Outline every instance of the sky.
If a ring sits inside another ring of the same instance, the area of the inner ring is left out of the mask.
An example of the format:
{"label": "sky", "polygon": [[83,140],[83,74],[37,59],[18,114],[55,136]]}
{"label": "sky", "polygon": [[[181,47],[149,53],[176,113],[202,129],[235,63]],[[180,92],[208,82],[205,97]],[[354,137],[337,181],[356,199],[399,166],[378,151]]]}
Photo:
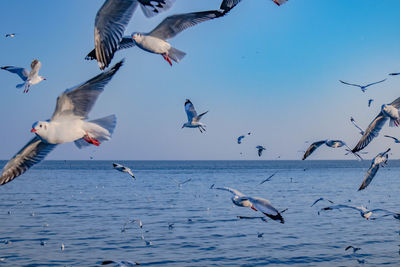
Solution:
{"label": "sky", "polygon": [[[59,145],[47,158],[56,160],[87,159],[91,157],[98,160],[247,160],[300,159],[308,144],[304,142],[325,139],[342,139],[352,148],[361,136],[349,121],[351,115],[362,128],[366,128],[379,111],[382,104],[391,102],[400,96],[400,76],[387,76],[391,72],[400,72],[400,21],[398,17],[400,1],[352,0],[321,1],[317,0],[291,0],[279,7],[269,0],[244,0],[225,17],[203,23],[186,30],[170,41],[173,46],[187,53],[181,62],[171,67],[158,55],[151,54],[134,47],[116,53],[112,65],[125,57],[125,64],[106,87],[89,115],[90,120],[116,113],[118,120],[112,139],[96,147],[79,150],[72,143]],[[0,119],[0,159],[8,160],[32,138],[31,127],[34,122],[50,118],[54,110],[57,96],[65,90],[83,82],[100,73],[96,62],[84,61],[85,55],[94,48],[94,18],[104,0],[75,0],[63,1],[41,0],[0,1],[0,16],[2,20],[0,27],[0,65],[28,66],[35,57],[43,63],[39,74],[48,79],[33,87],[27,95],[14,86],[21,82],[17,76],[6,71],[0,71]],[[181,13],[217,9],[221,2],[217,0],[177,0],[171,9],[153,18],[146,18],[138,8],[126,30],[126,34],[150,31],[167,16]],[[400,145],[382,136],[388,134],[400,137],[400,129],[389,128],[386,124],[379,136],[365,150],[367,160],[391,146],[393,153],[392,158],[400,158]],[[202,134],[196,129],[180,128],[187,119],[184,109],[185,98],[191,99],[198,112],[209,111],[201,120],[207,125],[207,132]],[[344,150],[321,147],[309,159],[355,159],[344,155]],[[339,80],[364,84],[380,80],[386,78],[385,82],[369,88],[364,94],[358,88],[342,85]],[[264,145],[267,149],[261,158],[257,157],[256,145]],[[248,132],[253,133],[244,139],[241,145],[236,144],[237,137]],[[4,38],[5,33],[17,32],[16,38]],[[369,97],[375,99],[370,108],[367,104]]]}

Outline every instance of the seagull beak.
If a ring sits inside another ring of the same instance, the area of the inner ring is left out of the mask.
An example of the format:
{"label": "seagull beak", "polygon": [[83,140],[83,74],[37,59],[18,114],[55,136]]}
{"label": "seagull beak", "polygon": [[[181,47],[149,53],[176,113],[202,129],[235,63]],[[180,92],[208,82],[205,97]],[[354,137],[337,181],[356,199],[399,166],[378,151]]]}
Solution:
{"label": "seagull beak", "polygon": [[34,128],[32,128],[30,132],[33,133],[34,133],[38,131]]}

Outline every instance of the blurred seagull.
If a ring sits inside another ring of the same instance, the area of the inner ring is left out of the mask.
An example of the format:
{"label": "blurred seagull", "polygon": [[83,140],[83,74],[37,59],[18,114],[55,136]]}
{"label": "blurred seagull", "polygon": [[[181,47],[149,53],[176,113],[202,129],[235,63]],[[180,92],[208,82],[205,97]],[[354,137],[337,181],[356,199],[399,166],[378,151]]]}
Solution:
{"label": "blurred seagull", "polygon": [[185,104],[184,103],[186,113],[188,118],[188,122],[184,123],[182,127],[183,128],[187,127],[188,128],[199,128],[200,132],[206,131],[204,127],[206,127],[206,125],[202,123],[199,122],[199,120],[209,111],[204,112],[199,115],[197,115],[197,113],[192,102],[188,99],[186,99]]}
{"label": "blurred seagull", "polygon": [[101,261],[101,265],[105,265],[114,264],[114,267],[130,267],[140,265],[138,262],[124,261],[117,261],[107,260],[102,262]]}
{"label": "blurred seagull", "polygon": [[191,181],[191,178],[188,179],[182,182],[180,182],[176,180],[173,178],[170,179],[173,180],[178,186],[179,187],[181,188],[183,184],[187,183],[187,182]]}
{"label": "blurred seagull", "polygon": [[358,190],[359,191],[365,189],[371,182],[379,169],[380,166],[384,167],[385,164],[387,164],[388,156],[388,152],[392,149],[388,148],[385,152],[380,153],[372,160],[370,168],[369,168],[365,177],[362,183],[362,184]]}
{"label": "blurred seagull", "polygon": [[374,119],[370,124],[361,138],[352,151],[355,152],[359,151],[365,148],[374,138],[378,136],[380,131],[388,119],[390,120],[389,125],[391,127],[400,125],[400,117],[399,113],[400,101],[400,97],[389,104],[385,104],[381,106],[381,111]]}
{"label": "blurred seagull", "polygon": [[135,179],[135,177],[131,169],[122,165],[117,163],[113,163],[113,168],[121,172],[123,172],[128,173],[131,177]]}
{"label": "blurred seagull", "polygon": [[276,172],[272,174],[267,178],[260,183],[260,185],[268,181],[271,181],[269,180],[279,172],[277,170]]}
{"label": "blurred seagull", "polygon": [[314,202],[311,206],[312,207],[317,203],[320,201],[324,201],[323,200],[330,202],[332,205],[334,202],[328,199],[322,198],[323,197],[320,198],[315,201]]}
{"label": "blurred seagull", "polygon": [[389,73],[389,75],[394,76],[400,75],[400,72],[396,72],[398,73]]}
{"label": "blurred seagull", "polygon": [[241,144],[243,138],[245,138],[245,136],[243,135],[239,136],[237,139],[237,143],[240,144]]}
{"label": "blurred seagull", "polygon": [[116,51],[123,48],[120,44],[126,27],[130,20],[138,5],[140,5],[146,17],[150,17],[168,9],[172,6],[174,0],[106,0],[102,6],[97,12],[95,20],[94,37],[95,43],[94,58],[92,54],[92,59],[97,59],[99,67],[102,70],[108,67]]}
{"label": "blurred seagull", "polygon": [[389,138],[390,138],[394,140],[395,143],[400,143],[400,140],[392,136],[386,135],[383,136]]}
{"label": "blurred seagull", "polygon": [[369,99],[368,102],[368,107],[370,107],[372,102],[375,101],[373,99]]}
{"label": "blurred seagull", "polygon": [[45,158],[48,153],[56,147],[56,145],[68,142],[74,142],[78,148],[92,144],[98,146],[101,141],[109,140],[116,124],[116,119],[115,115],[91,121],[85,121],[88,114],[94,105],[98,97],[106,85],[122,65],[122,60],[108,71],[104,72],[76,87],[67,90],[57,98],[57,102],[55,110],[50,120],[46,121],[39,121],[33,124],[31,132],[36,134],[5,166],[0,177],[0,185],[7,183],[25,172],[31,167]]}
{"label": "blurred seagull", "polygon": [[266,150],[266,148],[260,145],[259,145],[257,146],[256,147],[259,158],[260,156],[261,158],[263,150]]}
{"label": "blurred seagull", "polygon": [[237,190],[232,188],[226,187],[218,187],[214,189],[221,190],[222,190],[230,192],[233,196],[231,199],[233,203],[237,206],[242,207],[249,207],[255,211],[259,211],[263,213],[265,215],[274,220],[277,220],[284,224],[284,220],[279,211],[272,206],[268,200],[262,198],[256,197],[249,197],[244,195],[244,194]]}
{"label": "blurred seagull", "polygon": [[24,93],[27,93],[29,90],[31,85],[34,85],[39,83],[43,80],[47,80],[43,77],[38,75],[39,71],[41,67],[41,62],[36,59],[31,62],[31,69],[30,73],[27,69],[11,66],[7,66],[1,67],[1,69],[9,71],[9,72],[17,74],[24,82],[24,83],[16,85],[16,88],[20,88],[25,87]]}
{"label": "blurred seagull", "polygon": [[380,218],[389,216],[393,216],[396,219],[400,220],[400,213],[393,212],[385,209],[375,209],[369,210],[366,208],[362,206],[358,207],[347,205],[341,204],[339,205],[331,206],[321,209],[321,211],[338,209],[347,208],[351,209],[356,210],[360,213],[361,217],[362,217],[368,220],[370,219],[372,220],[376,220],[377,218],[371,218],[373,214],[381,212],[385,214],[379,217]]}
{"label": "blurred seagull", "polygon": [[10,34],[5,34],[5,37],[8,38],[14,38],[16,35],[16,33],[8,33]]}
{"label": "blurred seagull", "polygon": [[345,250],[346,251],[352,248],[353,249],[353,253],[355,253],[359,250],[361,250],[361,248],[356,247],[349,245],[351,246],[346,247]]}
{"label": "blurred seagull", "polygon": [[362,92],[365,92],[367,89],[367,87],[386,81],[386,79],[383,80],[375,82],[365,85],[352,84],[352,83],[345,82],[341,80],[339,80],[341,83],[352,86],[355,86],[360,88]]}
{"label": "blurred seagull", "polygon": [[361,135],[364,135],[364,131],[356,124],[354,118],[352,117],[351,116],[350,120],[355,127],[359,130]]}

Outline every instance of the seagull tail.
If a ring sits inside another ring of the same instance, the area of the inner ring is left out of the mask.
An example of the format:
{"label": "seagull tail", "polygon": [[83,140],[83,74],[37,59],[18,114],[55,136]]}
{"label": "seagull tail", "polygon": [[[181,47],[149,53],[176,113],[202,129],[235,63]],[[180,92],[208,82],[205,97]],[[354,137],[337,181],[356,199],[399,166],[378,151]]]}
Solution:
{"label": "seagull tail", "polygon": [[173,60],[176,62],[180,62],[186,54],[186,53],[175,48],[171,47],[168,52],[168,56]]}
{"label": "seagull tail", "polygon": [[[106,141],[110,139],[113,132],[116,126],[116,123],[117,119],[115,115],[111,115],[106,117],[90,121],[85,123],[84,128],[85,130],[91,138],[95,139],[100,142]],[[77,147],[80,148],[90,145],[89,143],[82,138],[83,139],[79,139],[74,142]]]}

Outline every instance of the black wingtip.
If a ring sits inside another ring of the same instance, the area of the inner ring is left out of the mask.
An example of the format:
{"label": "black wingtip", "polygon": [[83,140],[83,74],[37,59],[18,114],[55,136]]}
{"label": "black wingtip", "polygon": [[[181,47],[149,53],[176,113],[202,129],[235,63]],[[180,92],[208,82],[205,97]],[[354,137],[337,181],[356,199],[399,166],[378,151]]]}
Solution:
{"label": "black wingtip", "polygon": [[193,103],[188,99],[187,98],[184,105],[191,104]]}
{"label": "black wingtip", "polygon": [[111,70],[115,72],[119,70],[119,69],[124,63],[125,59],[122,59],[122,60],[115,64],[111,69]]}
{"label": "black wingtip", "polygon": [[95,54],[95,49],[93,49],[90,53],[89,52],[85,58],[85,60],[97,60],[96,53]]}

